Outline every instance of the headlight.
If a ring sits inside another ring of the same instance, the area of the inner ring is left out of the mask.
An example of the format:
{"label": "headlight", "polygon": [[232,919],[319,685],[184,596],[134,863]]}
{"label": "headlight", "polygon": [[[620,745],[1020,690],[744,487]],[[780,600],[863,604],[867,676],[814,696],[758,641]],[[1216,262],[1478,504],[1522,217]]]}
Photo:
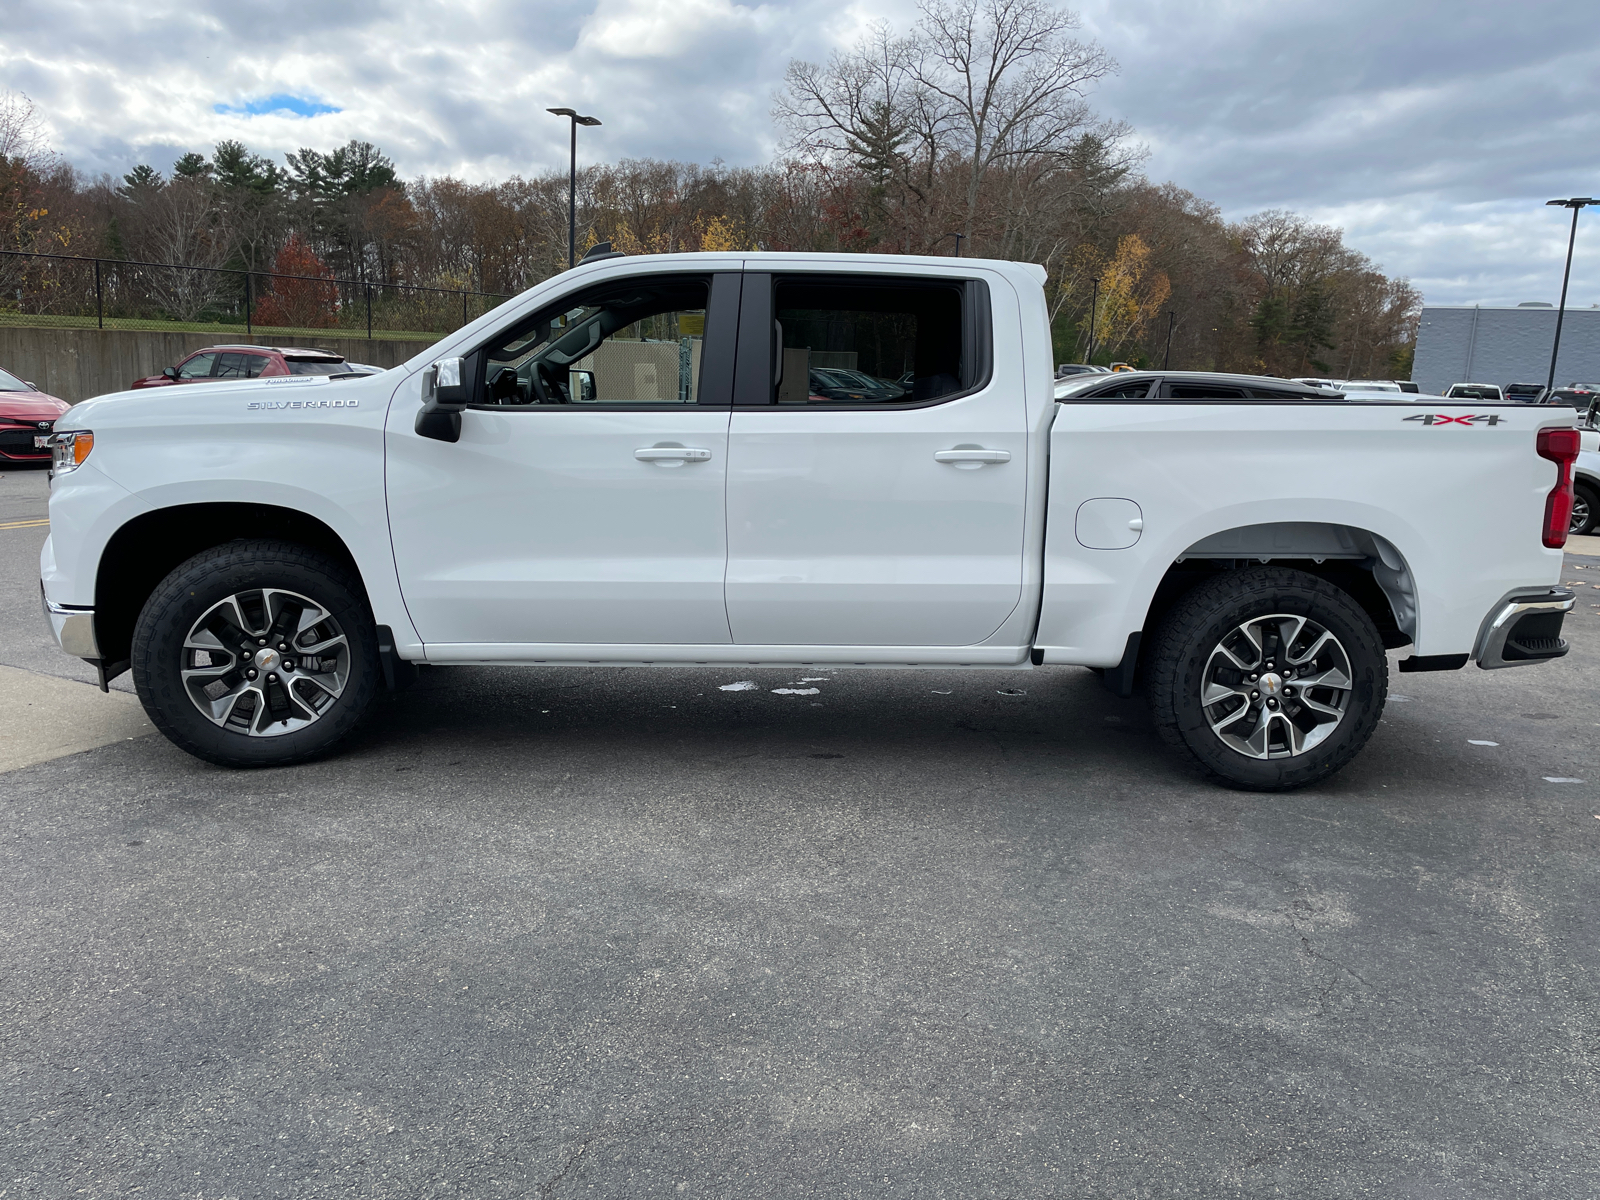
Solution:
{"label": "headlight", "polygon": [[94,435],[89,431],[65,431],[54,434],[51,440],[53,473],[58,475],[70,472],[85,461],[93,449]]}

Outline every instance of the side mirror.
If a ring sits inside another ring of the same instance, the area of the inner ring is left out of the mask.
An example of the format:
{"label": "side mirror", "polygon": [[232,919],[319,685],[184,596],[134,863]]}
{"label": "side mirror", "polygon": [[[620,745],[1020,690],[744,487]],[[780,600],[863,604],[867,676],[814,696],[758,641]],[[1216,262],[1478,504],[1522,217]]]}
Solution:
{"label": "side mirror", "polygon": [[423,405],[417,416],[414,429],[421,436],[453,443],[460,439],[461,413],[469,400],[469,389],[462,359],[458,356],[439,360],[425,370],[422,381]]}
{"label": "side mirror", "polygon": [[174,366],[168,366],[161,371],[162,376],[170,380],[176,381],[179,377],[178,372],[178,368]]}
{"label": "side mirror", "polygon": [[595,403],[597,399],[595,376],[593,370],[569,370],[569,395],[573,403]]}

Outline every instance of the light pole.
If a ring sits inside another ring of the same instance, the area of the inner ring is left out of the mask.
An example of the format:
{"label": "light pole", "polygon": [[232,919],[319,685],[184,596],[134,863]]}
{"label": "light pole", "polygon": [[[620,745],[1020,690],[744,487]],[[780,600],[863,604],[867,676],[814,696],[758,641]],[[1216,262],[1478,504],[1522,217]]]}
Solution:
{"label": "light pole", "polygon": [[598,118],[578,114],[575,109],[564,107],[546,109],[551,114],[571,118],[571,161],[569,181],[569,270],[575,265],[575,240],[576,142],[576,130],[578,125],[597,126],[603,124]]}
{"label": "light pole", "polygon": [[1583,208],[1600,202],[1593,198],[1556,199],[1547,202],[1548,206],[1572,208],[1572,222],[1562,286],[1547,386],[1546,395],[1554,388],[1560,337],[1562,326],[1579,212]]}
{"label": "light pole", "polygon": [[946,234],[945,238],[955,238],[955,257],[961,257],[961,243],[968,235],[961,233]]}

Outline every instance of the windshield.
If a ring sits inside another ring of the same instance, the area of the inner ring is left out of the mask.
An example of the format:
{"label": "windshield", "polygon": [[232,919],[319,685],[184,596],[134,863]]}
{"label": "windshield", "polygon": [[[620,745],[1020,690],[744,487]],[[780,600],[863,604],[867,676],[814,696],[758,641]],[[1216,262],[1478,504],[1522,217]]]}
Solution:
{"label": "windshield", "polygon": [[31,387],[20,379],[4,370],[0,370],[0,391],[33,391]]}
{"label": "windshield", "polygon": [[285,359],[290,375],[328,375],[347,372],[349,368],[343,359],[294,359]]}
{"label": "windshield", "polygon": [[1501,398],[1497,387],[1486,385],[1459,385],[1451,388],[1448,393],[1448,398],[1459,398],[1485,400],[1497,400]]}

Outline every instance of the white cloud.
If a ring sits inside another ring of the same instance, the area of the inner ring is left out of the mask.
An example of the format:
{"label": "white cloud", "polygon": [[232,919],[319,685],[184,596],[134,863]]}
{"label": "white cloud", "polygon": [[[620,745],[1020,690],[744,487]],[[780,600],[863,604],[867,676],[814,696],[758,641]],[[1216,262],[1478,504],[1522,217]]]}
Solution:
{"label": "white cloud", "polygon": [[[476,181],[564,165],[567,129],[543,108],[566,104],[600,116],[605,125],[580,132],[581,161],[653,156],[749,164],[771,155],[770,99],[791,56],[820,59],[882,17],[904,30],[916,15],[912,0],[766,2],[622,0],[341,0],[60,0],[9,5],[0,35],[0,78],[37,100],[64,154],[83,169],[121,173],[140,160],[164,167],[180,153],[233,137],[276,157],[304,146],[327,150],[355,136],[378,143],[407,174],[449,172]],[[1212,0],[1081,0],[1085,36],[1097,38],[1123,66],[1093,98],[1106,114],[1129,120],[1153,152],[1148,170],[1219,204],[1230,217],[1282,206],[1346,227],[1350,241],[1393,273],[1410,275],[1433,302],[1554,300],[1565,250],[1564,215],[1542,205],[1547,197],[1600,192],[1600,31],[1591,0],[1549,0],[1513,7],[1495,0]],[[1573,273],[1573,301],[1600,302],[1600,224],[1586,217]],[[318,115],[216,113],[215,107],[272,95],[308,96],[342,110]]]}

